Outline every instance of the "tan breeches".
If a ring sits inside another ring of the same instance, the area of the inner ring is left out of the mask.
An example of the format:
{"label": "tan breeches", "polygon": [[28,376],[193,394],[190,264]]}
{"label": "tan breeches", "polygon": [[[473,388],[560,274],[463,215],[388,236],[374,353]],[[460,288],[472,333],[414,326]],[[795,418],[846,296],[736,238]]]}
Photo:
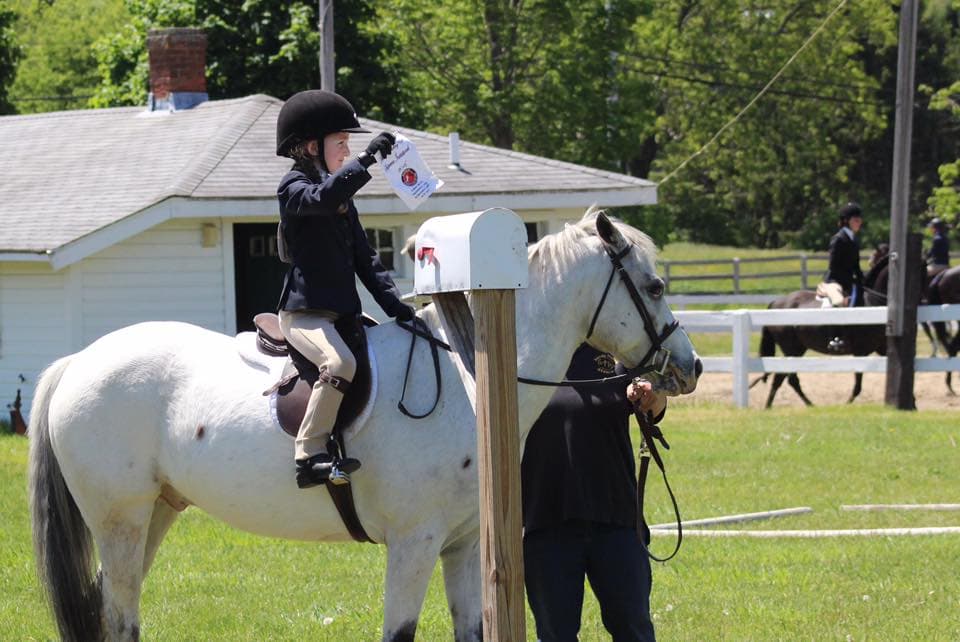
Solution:
{"label": "tan breeches", "polygon": [[950,268],[946,265],[934,264],[929,264],[927,267],[927,275],[931,278],[942,272]]}
{"label": "tan breeches", "polygon": [[[279,316],[282,333],[293,347],[321,369],[325,369],[329,375],[352,382],[357,366],[354,356],[335,328],[334,323],[339,316],[335,313],[324,311],[280,311]],[[314,386],[296,439],[295,459],[304,459],[326,451],[326,443],[333,427],[343,397],[342,393],[331,385],[318,380]]]}

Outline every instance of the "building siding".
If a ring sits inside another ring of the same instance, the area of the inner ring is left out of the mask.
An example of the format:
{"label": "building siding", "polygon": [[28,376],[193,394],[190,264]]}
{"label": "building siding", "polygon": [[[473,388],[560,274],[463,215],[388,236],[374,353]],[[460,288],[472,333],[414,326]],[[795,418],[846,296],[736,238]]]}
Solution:
{"label": "building siding", "polygon": [[181,321],[194,324],[219,332],[225,332],[227,325],[224,291],[224,262],[221,238],[215,247],[202,247],[202,220],[189,219],[169,221],[98,253],[82,261],[81,312],[83,346],[112,331],[143,321]]}
{"label": "building siding", "polygon": [[66,271],[54,272],[47,264],[2,262],[0,266],[0,409],[5,420],[9,418],[5,407],[14,401],[18,388],[22,393],[25,410],[29,407],[36,381],[43,369],[70,350],[69,311],[65,301]]}
{"label": "building siding", "polygon": [[[22,391],[25,415],[29,409],[37,379],[45,367],[58,358],[79,350],[112,331],[143,321],[167,320],[187,322],[224,333],[228,326],[225,291],[223,238],[213,247],[202,247],[201,220],[176,220],[169,221],[100,252],[56,273],[46,264],[20,263],[0,263],[0,404],[12,403],[18,388]],[[27,381],[18,381],[21,373]]]}

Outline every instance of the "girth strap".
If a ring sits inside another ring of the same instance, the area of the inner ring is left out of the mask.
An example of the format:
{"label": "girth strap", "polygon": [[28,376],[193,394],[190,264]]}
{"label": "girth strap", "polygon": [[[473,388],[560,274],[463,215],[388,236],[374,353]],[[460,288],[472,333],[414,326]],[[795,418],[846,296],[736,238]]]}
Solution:
{"label": "girth strap", "polygon": [[328,481],[325,485],[334,504],[345,526],[353,539],[358,542],[376,543],[368,535],[362,525],[357,514],[352,491],[352,484],[333,484]]}
{"label": "girth strap", "polygon": [[[364,542],[375,543],[367,534],[358,517],[352,491],[352,484],[333,484],[328,479],[325,485],[342,521],[353,539],[358,542]],[[335,428],[327,443],[327,451],[335,457],[345,458],[347,454],[340,430]]]}

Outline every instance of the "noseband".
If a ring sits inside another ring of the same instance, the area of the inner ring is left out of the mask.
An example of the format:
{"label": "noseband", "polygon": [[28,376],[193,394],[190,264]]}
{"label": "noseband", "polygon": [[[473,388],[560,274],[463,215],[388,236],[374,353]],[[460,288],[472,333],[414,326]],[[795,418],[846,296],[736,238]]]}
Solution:
{"label": "noseband", "polygon": [[607,282],[602,296],[591,321],[586,338],[591,336],[600,313],[612,285],[614,276],[618,273],[644,323],[644,328],[651,342],[650,348],[634,369],[628,369],[631,376],[652,372],[664,375],[670,360],[670,351],[662,346],[663,342],[679,327],[679,322],[675,320],[665,325],[661,333],[657,333],[651,316],[638,290],[622,264],[622,259],[631,251],[632,243],[617,254],[609,245],[604,244],[605,251],[612,262],[613,268]]}

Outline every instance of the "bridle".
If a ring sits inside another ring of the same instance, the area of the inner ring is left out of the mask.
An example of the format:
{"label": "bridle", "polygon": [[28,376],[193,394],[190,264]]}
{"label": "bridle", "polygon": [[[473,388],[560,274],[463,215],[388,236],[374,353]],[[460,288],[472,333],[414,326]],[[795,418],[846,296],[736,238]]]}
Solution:
{"label": "bridle", "polygon": [[612,264],[612,269],[599,302],[591,320],[586,337],[587,340],[592,336],[597,321],[611,288],[614,278],[618,274],[643,321],[645,330],[651,342],[650,348],[634,368],[627,368],[626,374],[602,379],[551,382],[523,377],[517,377],[521,383],[552,386],[585,385],[605,385],[620,379],[626,380],[651,372],[664,376],[670,361],[671,351],[662,345],[679,326],[679,321],[675,320],[671,323],[666,323],[662,331],[658,334],[651,315],[635,285],[623,265],[622,260],[632,249],[631,243],[618,253],[608,244],[604,242],[604,249]]}
{"label": "bridle", "polygon": [[[607,281],[603,293],[591,320],[586,337],[592,336],[598,318],[612,286],[614,277],[618,273],[644,323],[645,330],[651,342],[651,346],[635,368],[627,368],[624,374],[599,379],[547,381],[520,376],[516,377],[520,383],[547,386],[604,386],[615,382],[628,380],[651,372],[664,375],[669,364],[671,356],[670,350],[663,347],[663,343],[679,326],[678,320],[665,324],[663,330],[658,334],[650,314],[638,290],[623,265],[622,260],[632,249],[631,243],[617,254],[608,244],[604,243],[604,249],[611,261],[613,268]],[[434,352],[438,346],[447,351],[452,351],[450,345],[433,336],[420,319],[415,317],[411,325],[398,321],[397,325],[412,334],[410,354],[412,358],[415,340],[418,336],[427,340]],[[438,379],[437,390],[437,398],[439,398],[439,365],[434,354],[434,364]],[[404,378],[404,389],[409,375],[410,358],[408,358],[407,371]],[[427,415],[413,417],[422,418],[429,415],[436,406],[436,402]],[[402,406],[403,393],[401,396],[401,411],[408,414]],[[422,331],[417,325],[423,325]]]}

